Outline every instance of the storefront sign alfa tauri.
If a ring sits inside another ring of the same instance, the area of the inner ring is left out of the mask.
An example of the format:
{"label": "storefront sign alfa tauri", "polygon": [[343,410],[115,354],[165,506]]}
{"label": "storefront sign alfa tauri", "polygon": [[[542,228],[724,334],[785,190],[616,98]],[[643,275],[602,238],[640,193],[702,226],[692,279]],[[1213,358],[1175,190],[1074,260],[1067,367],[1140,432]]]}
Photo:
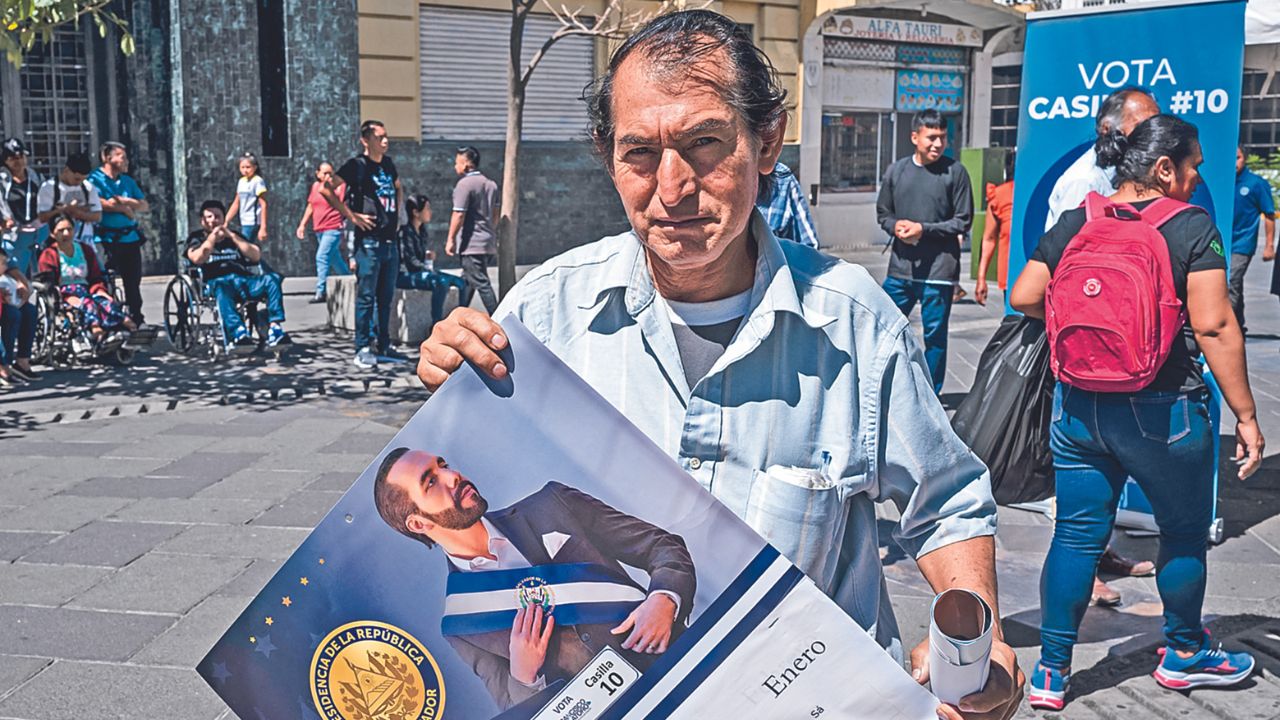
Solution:
{"label": "storefront sign alfa tauri", "polygon": [[893,42],[959,46],[980,48],[983,44],[983,33],[979,28],[950,24],[924,21],[833,15],[824,22],[820,33],[826,36]]}

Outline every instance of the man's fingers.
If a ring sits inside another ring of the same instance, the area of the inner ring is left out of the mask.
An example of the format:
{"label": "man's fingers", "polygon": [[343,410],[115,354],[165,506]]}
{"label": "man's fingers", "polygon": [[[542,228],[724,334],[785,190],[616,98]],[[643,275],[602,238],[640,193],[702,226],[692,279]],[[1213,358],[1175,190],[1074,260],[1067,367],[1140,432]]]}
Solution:
{"label": "man's fingers", "polygon": [[635,617],[633,612],[621,623],[610,631],[612,635],[619,635],[628,631],[635,625]]}
{"label": "man's fingers", "polygon": [[937,709],[937,716],[943,720],[966,720],[957,709],[950,705],[940,704]]}
{"label": "man's fingers", "polygon": [[513,621],[512,631],[514,636],[522,633],[525,622],[526,608],[521,608],[517,613]]}
{"label": "man's fingers", "polygon": [[911,654],[912,676],[919,684],[924,685],[929,682],[928,651],[928,641],[926,640],[914,648]]}
{"label": "man's fingers", "polygon": [[472,331],[478,337],[482,339],[492,350],[499,351],[505,349],[508,344],[508,340],[501,326],[489,316],[478,311],[467,309],[463,312],[455,311],[458,316],[458,324]]}
{"label": "man's fingers", "polygon": [[551,636],[555,626],[555,621],[554,616],[548,615],[546,624],[538,643],[541,650],[545,652],[546,648],[548,647]]}
{"label": "man's fingers", "polygon": [[543,627],[544,613],[542,605],[539,604],[534,607],[527,629],[527,633],[530,639],[536,641],[539,637]]}

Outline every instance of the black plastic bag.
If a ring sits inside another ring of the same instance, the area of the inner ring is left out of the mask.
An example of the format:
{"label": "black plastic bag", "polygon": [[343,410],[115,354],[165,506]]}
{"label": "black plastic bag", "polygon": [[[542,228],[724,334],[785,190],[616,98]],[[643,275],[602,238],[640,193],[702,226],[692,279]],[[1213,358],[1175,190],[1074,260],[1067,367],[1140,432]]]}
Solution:
{"label": "black plastic bag", "polygon": [[982,354],[972,389],[952,418],[953,428],[990,470],[994,496],[997,502],[1004,505],[1042,500],[1054,494],[1054,478],[1049,438],[1055,380],[1050,371],[1050,354],[1043,321],[1011,314],[999,326]]}

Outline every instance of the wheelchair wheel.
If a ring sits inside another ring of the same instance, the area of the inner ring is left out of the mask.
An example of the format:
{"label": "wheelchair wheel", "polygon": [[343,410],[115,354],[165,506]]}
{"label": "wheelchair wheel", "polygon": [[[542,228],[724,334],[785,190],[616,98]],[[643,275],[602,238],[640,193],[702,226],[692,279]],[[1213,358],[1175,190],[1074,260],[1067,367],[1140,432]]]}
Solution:
{"label": "wheelchair wheel", "polygon": [[201,307],[198,294],[193,282],[185,276],[174,276],[166,288],[164,302],[164,321],[166,334],[170,342],[179,352],[189,355],[199,346],[202,334]]}
{"label": "wheelchair wheel", "polygon": [[105,357],[106,361],[111,365],[119,367],[127,366],[131,364],[135,356],[134,349],[126,346],[122,346]]}
{"label": "wheelchair wheel", "polygon": [[34,294],[31,300],[36,303],[37,316],[32,353],[32,361],[41,364],[52,365],[52,356],[55,343],[55,324],[57,312],[57,299],[48,292],[39,292]]}

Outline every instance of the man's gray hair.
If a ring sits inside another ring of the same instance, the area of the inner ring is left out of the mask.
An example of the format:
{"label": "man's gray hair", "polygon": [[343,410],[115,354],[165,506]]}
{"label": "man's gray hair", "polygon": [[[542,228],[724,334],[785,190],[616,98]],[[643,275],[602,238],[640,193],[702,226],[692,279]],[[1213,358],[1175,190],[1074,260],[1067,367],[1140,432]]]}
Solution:
{"label": "man's gray hair", "polygon": [[1127,86],[1115,91],[1102,102],[1096,115],[1095,132],[1097,136],[1101,136],[1110,131],[1116,131],[1123,125],[1125,104],[1133,94],[1138,93],[1154,99],[1149,91],[1135,86]]}

